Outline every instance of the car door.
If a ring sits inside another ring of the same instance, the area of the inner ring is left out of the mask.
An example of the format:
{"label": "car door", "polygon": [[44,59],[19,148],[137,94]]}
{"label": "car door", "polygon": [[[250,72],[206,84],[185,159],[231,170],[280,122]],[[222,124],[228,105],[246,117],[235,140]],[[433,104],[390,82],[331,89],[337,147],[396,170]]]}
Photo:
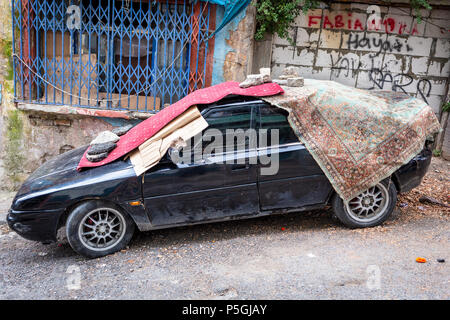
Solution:
{"label": "car door", "polygon": [[[227,129],[235,129],[248,130],[256,125],[256,111],[252,105],[239,105],[222,106],[215,108],[206,108],[202,113],[210,126],[200,134],[204,139],[197,136],[187,143],[193,147],[187,147],[183,149],[183,159],[190,158],[192,163],[166,163],[144,174],[143,187],[143,195],[146,209],[153,226],[193,223],[201,221],[219,220],[235,216],[258,214],[259,209],[256,165],[250,165],[248,150],[243,150],[232,152],[207,152],[209,145],[207,139],[211,132],[225,134]],[[224,144],[227,138],[222,136]],[[237,139],[233,147],[237,147]],[[249,145],[247,140],[244,145]],[[186,152],[190,154],[186,158]],[[196,142],[200,141],[200,145]]]}
{"label": "car door", "polygon": [[[265,161],[260,159],[266,155],[271,158],[271,161],[278,161],[278,170],[273,174],[263,174],[263,170],[258,170],[259,190],[261,211],[267,210],[297,208],[323,203],[327,201],[332,189],[331,185],[322,171],[305,147],[298,139],[288,122],[287,117],[288,113],[286,111],[268,104],[260,105],[258,116],[258,125],[259,129],[267,130],[268,142],[266,147],[261,139],[258,143],[258,152],[260,169],[265,166],[260,163]],[[279,136],[278,141],[271,141],[272,131],[278,130]]]}

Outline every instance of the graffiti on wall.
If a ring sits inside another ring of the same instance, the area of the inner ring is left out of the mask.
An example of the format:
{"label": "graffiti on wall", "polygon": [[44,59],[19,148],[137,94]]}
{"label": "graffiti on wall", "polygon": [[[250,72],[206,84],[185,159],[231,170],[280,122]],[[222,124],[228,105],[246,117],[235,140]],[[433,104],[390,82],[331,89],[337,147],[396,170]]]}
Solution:
{"label": "graffiti on wall", "polygon": [[450,18],[449,8],[433,9],[419,25],[408,8],[370,5],[363,5],[359,3],[351,3],[347,5],[331,4],[329,8],[312,10],[298,17],[291,34],[296,43],[292,45],[283,39],[275,36],[272,45],[272,66],[274,74],[281,73],[285,66],[298,66],[305,78],[331,80],[362,89],[403,92],[420,98],[427,102],[438,113],[446,95],[447,84],[450,72]]}
{"label": "graffiti on wall", "polygon": [[419,25],[408,7],[395,7],[371,5],[363,5],[359,3],[351,3],[347,5],[331,4],[329,8],[312,10],[297,19],[292,34],[296,45],[291,45],[278,38],[274,39],[272,58],[274,73],[281,72],[283,67],[287,65],[299,66],[305,78],[336,81],[348,85],[367,90],[381,90],[401,92],[423,99],[438,113],[446,94],[446,86],[450,71],[450,18],[449,8],[434,9],[425,16]]}
{"label": "graffiti on wall", "polygon": [[[407,94],[407,87],[413,84],[414,80],[411,75],[404,73],[394,74],[387,69],[386,64],[382,69],[378,68],[374,68],[370,70],[369,74],[369,78],[373,85],[369,90],[377,89],[380,90],[384,90],[389,89],[396,92],[400,91]],[[429,97],[431,92],[432,86],[431,82],[425,78],[420,78],[416,84],[416,89],[418,94],[424,101],[428,103],[427,97]],[[385,88],[386,84],[391,87]]]}
{"label": "graffiti on wall", "polygon": [[[427,78],[423,77],[418,79],[418,81],[414,81],[414,78],[410,75],[406,73],[395,73],[389,70],[388,63],[384,64],[381,68],[376,65],[374,58],[371,58],[371,66],[368,73],[369,85],[361,89],[374,90],[390,90],[396,92],[402,92],[407,94],[413,91],[417,91],[418,95],[426,102],[428,103],[427,98],[431,95],[432,83]],[[360,63],[358,59],[346,57],[339,57],[337,61],[332,63],[332,78],[349,77],[356,77],[360,68]]]}
{"label": "graffiti on wall", "polygon": [[396,53],[401,53],[404,48],[408,52],[412,52],[412,47],[403,39],[386,40],[380,39],[381,38],[367,36],[366,34],[362,35],[350,33],[349,38],[347,42],[347,47],[349,50],[354,49],[367,49],[369,50],[376,49],[377,52],[374,54],[375,56],[385,52]]}
{"label": "graffiti on wall", "polygon": [[309,28],[316,27],[321,27],[325,29],[343,29],[357,31],[371,31],[384,32],[389,34],[393,33],[401,35],[421,35],[417,22],[389,16],[382,18],[380,7],[376,5],[369,5],[367,11],[368,17],[357,15],[351,12],[335,14],[313,15],[308,15],[307,19]]}

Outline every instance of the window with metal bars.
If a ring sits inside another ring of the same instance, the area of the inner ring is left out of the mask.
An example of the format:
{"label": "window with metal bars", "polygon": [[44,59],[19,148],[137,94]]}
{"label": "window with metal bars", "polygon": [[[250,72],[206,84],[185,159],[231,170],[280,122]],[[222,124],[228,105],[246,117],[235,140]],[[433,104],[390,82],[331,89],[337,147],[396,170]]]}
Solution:
{"label": "window with metal bars", "polygon": [[87,107],[94,108],[151,112],[177,101],[193,90],[210,85],[212,74],[212,61],[214,38],[209,38],[215,27],[215,5],[199,1],[179,0],[125,0],[121,1],[105,0],[13,0],[13,18],[15,99],[19,102]]}

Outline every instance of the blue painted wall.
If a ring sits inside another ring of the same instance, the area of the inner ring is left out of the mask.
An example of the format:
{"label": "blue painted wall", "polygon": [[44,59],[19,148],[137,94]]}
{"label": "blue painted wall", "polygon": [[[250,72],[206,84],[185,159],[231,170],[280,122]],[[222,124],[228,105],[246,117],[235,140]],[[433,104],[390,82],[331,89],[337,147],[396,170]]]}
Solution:
{"label": "blue painted wall", "polygon": [[[215,42],[214,55],[213,66],[212,85],[221,83],[225,81],[223,73],[223,66],[227,53],[231,51],[235,51],[234,49],[227,45],[226,40],[228,40],[230,36],[230,31],[236,31],[239,23],[246,16],[246,10],[244,10],[236,16],[233,20],[215,35]],[[223,18],[224,14],[224,6],[217,6],[216,15],[216,25],[219,25]]]}

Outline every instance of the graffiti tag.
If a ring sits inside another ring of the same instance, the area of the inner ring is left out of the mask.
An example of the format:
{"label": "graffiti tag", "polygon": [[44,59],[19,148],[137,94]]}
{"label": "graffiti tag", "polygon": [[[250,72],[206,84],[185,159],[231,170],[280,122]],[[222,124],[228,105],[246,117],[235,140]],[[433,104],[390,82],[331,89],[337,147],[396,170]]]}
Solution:
{"label": "graffiti tag", "polygon": [[349,34],[349,40],[347,41],[347,45],[349,50],[354,49],[376,49],[377,53],[373,55],[376,56],[383,52],[396,52],[400,53],[404,47],[408,53],[413,50],[410,46],[399,41],[399,39],[395,39],[394,41],[378,39],[376,38],[370,38],[365,35],[360,38],[358,34]]}

